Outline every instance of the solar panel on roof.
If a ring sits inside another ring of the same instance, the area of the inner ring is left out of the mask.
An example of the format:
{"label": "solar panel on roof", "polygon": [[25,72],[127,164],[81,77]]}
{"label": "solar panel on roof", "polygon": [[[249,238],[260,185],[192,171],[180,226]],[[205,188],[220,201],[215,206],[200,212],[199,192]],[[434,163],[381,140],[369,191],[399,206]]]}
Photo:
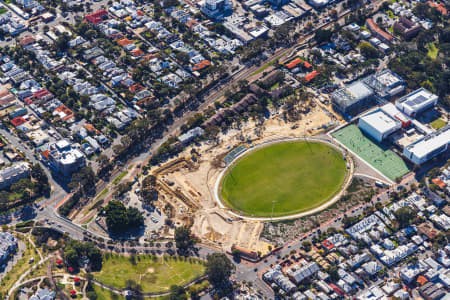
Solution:
{"label": "solar panel on roof", "polygon": [[422,95],[418,95],[418,96],[414,98],[407,101],[406,103],[411,106],[419,105],[420,104],[427,100],[427,98],[426,97]]}

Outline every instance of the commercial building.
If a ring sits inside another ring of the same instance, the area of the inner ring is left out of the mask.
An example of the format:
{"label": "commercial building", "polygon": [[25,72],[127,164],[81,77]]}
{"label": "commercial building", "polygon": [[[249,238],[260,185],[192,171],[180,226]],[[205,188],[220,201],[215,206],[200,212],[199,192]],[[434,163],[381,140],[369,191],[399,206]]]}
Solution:
{"label": "commercial building", "polygon": [[378,109],[365,115],[359,119],[358,127],[364,132],[376,140],[376,141],[381,142],[387,137],[394,132],[398,130],[402,127],[402,123],[400,121],[393,118],[380,109]]}
{"label": "commercial building", "polygon": [[41,152],[42,157],[47,160],[50,167],[57,172],[65,176],[70,176],[74,172],[86,165],[85,157],[83,153],[78,149],[72,146],[67,140],[61,140],[49,146],[49,148]]}
{"label": "commercial building", "polygon": [[431,108],[436,105],[438,100],[438,96],[432,93],[424,88],[421,88],[401,98],[396,101],[396,105],[398,109],[410,117],[414,117],[426,110]]}
{"label": "commercial building", "polygon": [[19,163],[13,165],[13,166],[5,168],[1,170],[0,171],[0,189],[3,189],[20,180],[21,179],[25,178],[30,176],[30,168],[28,164],[29,163],[21,162]]}
{"label": "commercial building", "polygon": [[400,76],[393,72],[389,69],[384,69],[384,70],[375,74],[368,76],[362,80],[366,85],[373,89],[376,94],[381,97],[385,99],[390,99],[395,96],[403,92],[405,88],[405,82]]}
{"label": "commercial building", "polygon": [[224,19],[225,16],[231,13],[233,6],[233,5],[232,1],[228,0],[205,0],[205,1],[200,7],[201,11],[207,16],[212,19],[216,20],[220,20]]}
{"label": "commercial building", "polygon": [[10,255],[16,251],[17,247],[17,241],[15,237],[11,234],[7,232],[0,232],[0,265],[4,264],[8,259]]}
{"label": "commercial building", "polygon": [[412,144],[405,147],[403,153],[405,157],[416,165],[420,165],[440,154],[447,150],[450,142],[450,125],[448,125],[443,128],[426,136]]}
{"label": "commercial building", "polygon": [[356,81],[348,86],[340,89],[336,91],[331,94],[331,99],[336,108],[342,112],[345,113],[361,107],[368,104],[372,99],[374,95],[373,91],[364,83],[361,81]]}

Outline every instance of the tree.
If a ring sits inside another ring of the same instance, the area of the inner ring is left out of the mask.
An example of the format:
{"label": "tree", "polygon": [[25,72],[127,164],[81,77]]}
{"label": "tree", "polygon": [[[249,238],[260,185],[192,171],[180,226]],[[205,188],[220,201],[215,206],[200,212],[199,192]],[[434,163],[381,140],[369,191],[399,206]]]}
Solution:
{"label": "tree", "polygon": [[133,207],[127,208],[121,202],[117,201],[110,201],[104,210],[106,218],[106,223],[109,231],[114,234],[117,234],[131,230],[141,226],[144,224],[144,219],[141,212],[137,209]]}
{"label": "tree", "polygon": [[370,43],[366,42],[361,42],[359,46],[361,54],[367,58],[377,58],[378,56],[378,50],[371,45]]}
{"label": "tree", "polygon": [[207,276],[209,281],[215,288],[219,288],[224,287],[229,283],[229,279],[235,267],[230,260],[225,254],[221,253],[214,253],[207,256],[206,271]]}
{"label": "tree", "polygon": [[177,227],[175,230],[175,243],[178,250],[182,252],[186,252],[195,244],[195,240],[191,237],[191,230],[186,226],[180,226],[182,227]]}
{"label": "tree", "polygon": [[304,241],[302,244],[303,247],[306,252],[307,252],[311,251],[312,247],[312,243],[309,241]]}
{"label": "tree", "polygon": [[416,213],[412,208],[405,206],[406,207],[402,207],[396,210],[394,213],[401,228],[406,227],[409,225],[412,220],[416,217]]}
{"label": "tree", "polygon": [[187,53],[183,52],[179,51],[181,52],[178,52],[175,56],[176,58],[184,64],[188,64],[190,59],[189,60],[189,55]]}
{"label": "tree", "polygon": [[89,264],[91,269],[97,271],[101,269],[102,263],[102,254],[100,250],[91,242],[86,242],[86,243],[75,240],[71,240],[64,248],[64,257],[68,265],[74,268],[78,268],[78,264],[81,258],[86,257],[89,259]]}
{"label": "tree", "polygon": [[319,44],[329,41],[332,35],[332,30],[320,29],[316,31],[315,34],[314,38],[317,42]]}
{"label": "tree", "polygon": [[68,186],[73,189],[79,188],[85,193],[87,193],[91,191],[95,186],[97,179],[94,172],[93,171],[90,167],[84,167],[77,172],[72,175],[72,179]]}
{"label": "tree", "polygon": [[337,266],[333,265],[332,265],[328,268],[327,272],[329,275],[331,280],[335,282],[335,281],[339,280],[338,270]]}
{"label": "tree", "polygon": [[187,298],[184,288],[180,286],[174,285],[173,284],[170,288],[170,294],[169,299],[172,300],[186,300]]}
{"label": "tree", "polygon": [[66,51],[68,48],[68,44],[71,38],[67,33],[65,33],[62,35],[55,41],[54,46],[56,51],[59,52],[66,52]]}
{"label": "tree", "polygon": [[43,169],[40,164],[37,163],[32,166],[31,173],[32,178],[36,181],[34,186],[34,190],[36,194],[41,195],[47,195],[50,193],[51,189],[47,175]]}

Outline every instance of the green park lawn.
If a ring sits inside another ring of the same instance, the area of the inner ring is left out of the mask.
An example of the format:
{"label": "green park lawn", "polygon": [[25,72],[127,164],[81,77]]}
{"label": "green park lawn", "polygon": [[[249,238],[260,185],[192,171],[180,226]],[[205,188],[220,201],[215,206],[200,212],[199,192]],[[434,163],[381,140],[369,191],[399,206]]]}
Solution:
{"label": "green park lawn", "polygon": [[123,296],[115,294],[110,291],[103,288],[94,284],[93,287],[95,292],[97,296],[96,300],[125,300],[125,298]]}
{"label": "green park lawn", "polygon": [[431,122],[431,124],[430,124],[433,128],[437,130],[443,128],[447,123],[443,120],[439,118]]}
{"label": "green park lawn", "polygon": [[160,258],[148,255],[140,255],[136,256],[136,262],[132,263],[131,258],[118,255],[110,255],[109,257],[105,257],[101,271],[94,273],[94,278],[103,283],[109,285],[119,288],[125,288],[127,280],[132,280],[141,285],[143,292],[150,293],[168,291],[171,285],[176,285],[182,286],[203,275],[205,271],[205,266],[201,261],[193,259],[187,259],[170,257]]}
{"label": "green park lawn", "polygon": [[345,180],[346,174],[346,164],[341,153],[329,146],[318,142],[305,142],[286,142],[275,144],[253,151],[235,162],[223,179],[220,192],[223,200],[233,209],[243,215],[261,217],[270,217],[274,205],[273,216],[285,216],[310,210],[326,202],[339,192]]}

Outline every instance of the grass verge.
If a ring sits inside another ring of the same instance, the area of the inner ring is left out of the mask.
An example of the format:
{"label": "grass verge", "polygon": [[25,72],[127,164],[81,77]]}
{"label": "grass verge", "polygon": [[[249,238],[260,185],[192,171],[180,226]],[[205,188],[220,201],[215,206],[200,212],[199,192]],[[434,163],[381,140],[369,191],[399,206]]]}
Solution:
{"label": "grass verge", "polygon": [[[128,174],[128,171],[125,171],[123,172],[113,180],[113,184],[117,185],[122,179],[122,178]],[[104,191],[103,189],[102,194]],[[105,194],[107,192],[106,190]]]}

